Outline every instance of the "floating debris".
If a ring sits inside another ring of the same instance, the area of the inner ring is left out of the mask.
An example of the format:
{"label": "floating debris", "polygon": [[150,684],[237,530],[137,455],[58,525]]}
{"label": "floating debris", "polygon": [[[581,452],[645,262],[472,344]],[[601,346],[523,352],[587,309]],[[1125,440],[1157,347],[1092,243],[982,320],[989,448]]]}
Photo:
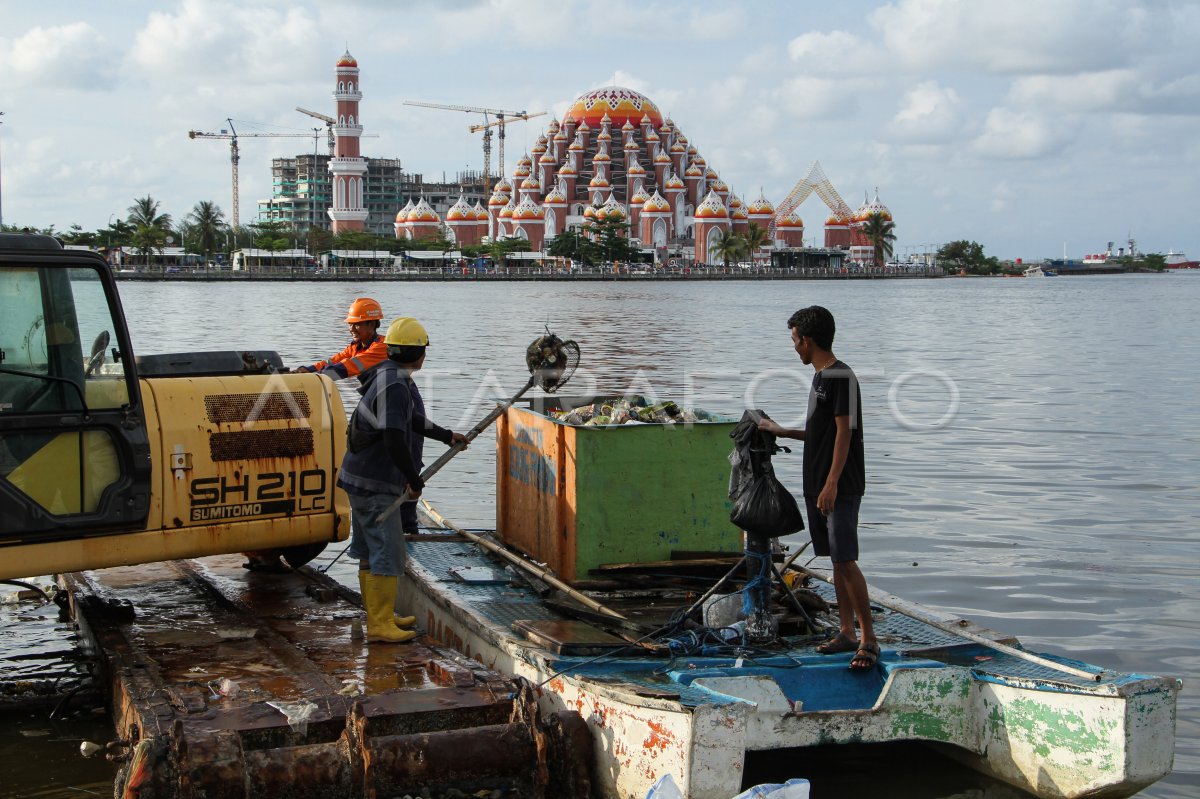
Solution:
{"label": "floating debris", "polygon": [[546,412],[549,417],[569,425],[587,427],[622,425],[628,423],[659,424],[690,423],[704,420],[704,416],[691,409],[681,409],[678,404],[670,400],[650,404],[643,397],[627,397],[609,401],[601,401],[583,405],[567,410],[550,410]]}

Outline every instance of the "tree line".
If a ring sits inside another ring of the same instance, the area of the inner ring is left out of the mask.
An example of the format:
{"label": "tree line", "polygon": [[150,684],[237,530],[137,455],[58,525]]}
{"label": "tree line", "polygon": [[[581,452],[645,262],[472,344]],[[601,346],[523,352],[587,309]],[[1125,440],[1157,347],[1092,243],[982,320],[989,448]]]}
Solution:
{"label": "tree line", "polygon": [[[124,219],[111,219],[106,227],[87,232],[77,223],[62,231],[5,225],[3,231],[43,233],[57,237],[66,244],[106,249],[119,247],[131,249],[147,264],[167,246],[177,246],[210,262],[216,254],[252,247],[273,252],[302,247],[312,254],[337,250],[365,250],[397,252],[405,250],[448,251],[460,249],[467,258],[490,257],[495,263],[503,263],[509,253],[530,250],[528,240],[510,238],[475,246],[458,247],[443,229],[433,236],[415,240],[399,239],[366,231],[346,231],[336,234],[315,225],[302,231],[284,221],[262,221],[243,226],[230,226],[221,208],[213,201],[200,201],[179,221],[161,210],[161,203],[149,195],[134,200]],[[548,254],[592,265],[608,262],[639,261],[645,256],[628,234],[630,226],[624,219],[609,217],[593,222],[586,232],[574,227],[556,236],[547,249]],[[770,243],[769,231],[751,222],[743,233],[724,230],[709,252],[725,265],[749,258],[760,248]],[[894,223],[879,213],[868,216],[859,231],[871,242],[877,266],[893,255]],[[955,242],[942,249],[952,248],[969,242]],[[976,258],[974,249],[962,257]]]}

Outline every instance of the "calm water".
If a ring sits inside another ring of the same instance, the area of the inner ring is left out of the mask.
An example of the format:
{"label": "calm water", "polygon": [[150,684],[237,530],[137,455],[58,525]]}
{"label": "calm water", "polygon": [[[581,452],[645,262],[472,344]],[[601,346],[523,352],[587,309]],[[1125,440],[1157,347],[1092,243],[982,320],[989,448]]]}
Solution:
{"label": "calm water", "polygon": [[[1175,799],[1200,795],[1200,602],[1196,590],[1200,573],[1200,374],[1200,273],[1033,280],[949,279],[932,281],[589,284],[122,284],[122,293],[138,353],[209,349],[275,349],[292,367],[335,351],[346,343],[341,317],[354,296],[375,296],[389,315],[416,315],[428,326],[433,343],[421,379],[432,419],[463,430],[487,412],[491,398],[513,393],[525,381],[524,348],[548,324],[558,335],[578,340],[585,357],[570,390],[633,391],[733,415],[749,405],[799,424],[812,372],[792,352],[785,319],[798,307],[818,303],[832,309],[840,326],[834,351],[858,371],[863,387],[869,487],[863,507],[863,569],[872,584],[902,597],[953,611],[1021,638],[1024,645],[1124,670],[1182,677],[1174,774],[1141,795]],[[431,482],[425,495],[453,520],[468,526],[492,526],[493,440],[486,434]],[[888,777],[888,796],[939,797],[1003,794],[939,774],[901,769],[901,781]],[[40,738],[25,737],[16,748],[0,737],[0,774],[17,774]],[[799,487],[799,452],[775,459],[784,482]],[[80,796],[47,788],[39,795]]]}

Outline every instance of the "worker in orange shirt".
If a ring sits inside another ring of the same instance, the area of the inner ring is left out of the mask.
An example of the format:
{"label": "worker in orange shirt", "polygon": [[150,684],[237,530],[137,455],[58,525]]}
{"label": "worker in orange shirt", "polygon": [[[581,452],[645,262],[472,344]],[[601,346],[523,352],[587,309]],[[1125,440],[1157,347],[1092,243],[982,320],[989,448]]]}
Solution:
{"label": "worker in orange shirt", "polygon": [[383,316],[381,305],[374,298],[356,298],[350,306],[345,321],[348,325],[352,340],[343,350],[310,366],[297,367],[297,372],[315,372],[323,374],[335,381],[349,377],[356,377],[387,359],[387,349],[383,337],[377,333]]}
{"label": "worker in orange shirt", "polygon": [[[327,359],[308,366],[297,367],[296,372],[320,372],[335,381],[351,377],[358,377],[387,359],[387,346],[378,331],[383,315],[381,305],[375,299],[363,297],[355,299],[350,306],[345,321],[348,325],[352,340],[344,349]],[[291,570],[280,561],[281,551],[273,549],[244,552],[248,560],[242,565],[249,570],[270,573],[285,573]],[[415,503],[406,503],[402,508],[402,520],[410,527],[416,529],[418,525]],[[418,450],[416,457],[419,469],[420,455]],[[418,437],[414,449],[422,443]],[[291,564],[297,567],[302,564]]]}

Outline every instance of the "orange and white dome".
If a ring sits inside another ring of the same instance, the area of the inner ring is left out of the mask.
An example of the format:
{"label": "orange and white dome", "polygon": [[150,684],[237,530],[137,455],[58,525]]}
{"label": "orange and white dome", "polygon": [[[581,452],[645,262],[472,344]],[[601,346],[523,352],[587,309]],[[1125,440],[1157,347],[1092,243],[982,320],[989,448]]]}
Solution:
{"label": "orange and white dome", "polygon": [[533,202],[531,198],[527,196],[515,207],[512,213],[513,220],[539,220],[544,219],[544,211],[540,205]]}
{"label": "orange and white dome", "polygon": [[527,177],[531,172],[531,163],[527,163],[523,161],[518,163],[513,172],[513,177],[514,181]]}
{"label": "orange and white dome", "polygon": [[671,213],[671,208],[670,204],[659,192],[655,191],[643,204],[642,211],[644,214],[649,213]]}
{"label": "orange and white dome", "polygon": [[512,194],[512,185],[507,178],[501,178],[495,185],[493,188],[494,193],[501,194]]}
{"label": "orange and white dome", "polygon": [[500,210],[499,215],[501,219],[511,219],[517,206],[517,205],[513,198],[509,198],[507,204]]}
{"label": "orange and white dome", "polygon": [[730,218],[734,220],[744,220],[748,219],[748,215],[744,206],[739,206],[730,210]]}
{"label": "orange and white dome", "polygon": [[606,163],[611,162],[611,158],[609,154],[602,150],[598,152],[592,159],[593,163]]}
{"label": "orange and white dome", "polygon": [[471,209],[473,214],[474,219],[478,222],[484,222],[488,221],[489,217],[487,210],[482,206],[478,200],[477,200]]}
{"label": "orange and white dome", "polygon": [[669,155],[660,148],[654,158],[655,164],[670,164],[671,162]]}
{"label": "orange and white dome", "polygon": [[864,221],[870,216],[874,214],[879,214],[887,221],[892,221],[892,215],[889,209],[880,201],[877,190],[873,200],[861,207],[856,215],[859,221]]}
{"label": "orange and white dome", "polygon": [[828,216],[825,221],[825,227],[844,227],[849,224],[850,220],[843,218],[834,212]]}
{"label": "orange and white dome", "polygon": [[660,141],[660,137],[652,128],[646,132],[645,140],[648,145],[656,144]]}
{"label": "orange and white dome", "polygon": [[611,141],[612,137],[607,129],[603,129],[600,133],[598,133],[596,138],[598,142],[606,142]]}
{"label": "orange and white dome", "polygon": [[574,176],[578,174],[577,170],[572,163],[568,160],[558,169],[558,175],[563,176]]}
{"label": "orange and white dome", "polygon": [[640,165],[635,159],[634,162],[630,165],[626,171],[626,175],[639,176],[644,176],[646,172],[645,168]]}
{"label": "orange and white dome", "polygon": [[605,216],[601,218],[614,219],[624,219],[627,215],[625,207],[616,200],[615,196],[611,195],[601,210]]}
{"label": "orange and white dome", "polygon": [[590,91],[578,97],[563,117],[563,122],[573,119],[581,125],[586,124],[593,126],[601,125],[606,115],[609,119],[610,124],[624,126],[625,122],[639,123],[645,116],[654,126],[662,125],[663,118],[657,106],[648,98],[638,92],[622,87],[610,86]]}
{"label": "orange and white dome", "polygon": [[676,174],[672,174],[665,182],[664,187],[669,190],[682,190],[686,189],[686,185],[682,179]]}
{"label": "orange and white dome", "polygon": [[752,215],[773,215],[775,212],[775,208],[771,202],[765,198],[765,195],[761,194],[759,198],[751,202],[747,207],[748,213]]}
{"label": "orange and white dome", "polygon": [[686,148],[684,144],[680,141],[676,141],[670,148],[670,152],[673,154],[682,154],[686,153]]}
{"label": "orange and white dome", "polygon": [[581,151],[585,149],[582,141],[582,137],[577,133],[575,137],[567,149],[572,152]]}
{"label": "orange and white dome", "polygon": [[700,219],[727,219],[729,215],[728,209],[717,194],[710,190],[704,199],[697,207],[695,211],[695,218]]}
{"label": "orange and white dome", "polygon": [[446,222],[451,222],[474,221],[474,213],[471,207],[464,201],[466,200],[461,194],[458,200],[447,212],[446,217]]}
{"label": "orange and white dome", "polygon": [[565,196],[560,187],[556,185],[549,192],[545,197],[543,201],[543,205],[566,205],[567,201]]}
{"label": "orange and white dome", "polygon": [[540,182],[535,174],[529,174],[521,183],[520,188],[524,191],[536,191],[540,192],[541,188]]}
{"label": "orange and white dome", "polygon": [[798,210],[794,209],[776,221],[776,228],[803,228],[804,224],[802,219],[798,214]]}
{"label": "orange and white dome", "polygon": [[438,223],[441,221],[432,207],[422,197],[418,203],[409,214],[407,222],[412,223]]}
{"label": "orange and white dome", "polygon": [[337,67],[348,68],[357,68],[358,66],[356,59],[347,50],[339,59],[336,65]]}
{"label": "orange and white dome", "polygon": [[639,150],[639,146],[634,140],[629,140],[623,145],[623,149],[627,152],[633,152]]}
{"label": "orange and white dome", "polygon": [[546,165],[552,165],[555,163],[555,159],[553,155],[549,152],[545,152],[540,156],[539,160],[539,164]]}
{"label": "orange and white dome", "polygon": [[503,207],[510,201],[510,195],[504,192],[496,191],[491,196],[488,201],[488,207]]}
{"label": "orange and white dome", "polygon": [[698,178],[703,176],[703,171],[697,165],[693,164],[685,170],[685,177],[694,178]]}
{"label": "orange and white dome", "polygon": [[708,167],[705,172],[705,178],[710,181],[714,181],[719,180],[719,175],[712,167]]}
{"label": "orange and white dome", "polygon": [[644,188],[639,187],[630,200],[630,206],[640,206],[650,199],[650,195],[646,192]]}
{"label": "orange and white dome", "polygon": [[[743,201],[735,194],[731,193],[727,205],[731,211],[735,209],[744,207]],[[720,191],[719,187],[713,187],[715,190]]]}
{"label": "orange and white dome", "polygon": [[410,199],[406,205],[396,214],[395,221],[398,223],[403,223],[407,221],[409,213],[412,211],[415,206],[411,199]]}
{"label": "orange and white dome", "polygon": [[[729,192],[729,187],[725,182],[718,177],[715,177],[708,183],[710,190],[718,192]],[[715,173],[713,173],[714,177]]]}
{"label": "orange and white dome", "polygon": [[636,131],[636,127],[631,120],[627,119],[620,129],[624,132],[631,132]]}
{"label": "orange and white dome", "polygon": [[597,212],[597,208],[589,204],[584,209],[583,216],[585,220],[592,220],[596,218]]}
{"label": "orange and white dome", "polygon": [[610,182],[602,176],[596,174],[589,182],[588,186],[593,189],[598,188],[607,188],[610,186]]}

